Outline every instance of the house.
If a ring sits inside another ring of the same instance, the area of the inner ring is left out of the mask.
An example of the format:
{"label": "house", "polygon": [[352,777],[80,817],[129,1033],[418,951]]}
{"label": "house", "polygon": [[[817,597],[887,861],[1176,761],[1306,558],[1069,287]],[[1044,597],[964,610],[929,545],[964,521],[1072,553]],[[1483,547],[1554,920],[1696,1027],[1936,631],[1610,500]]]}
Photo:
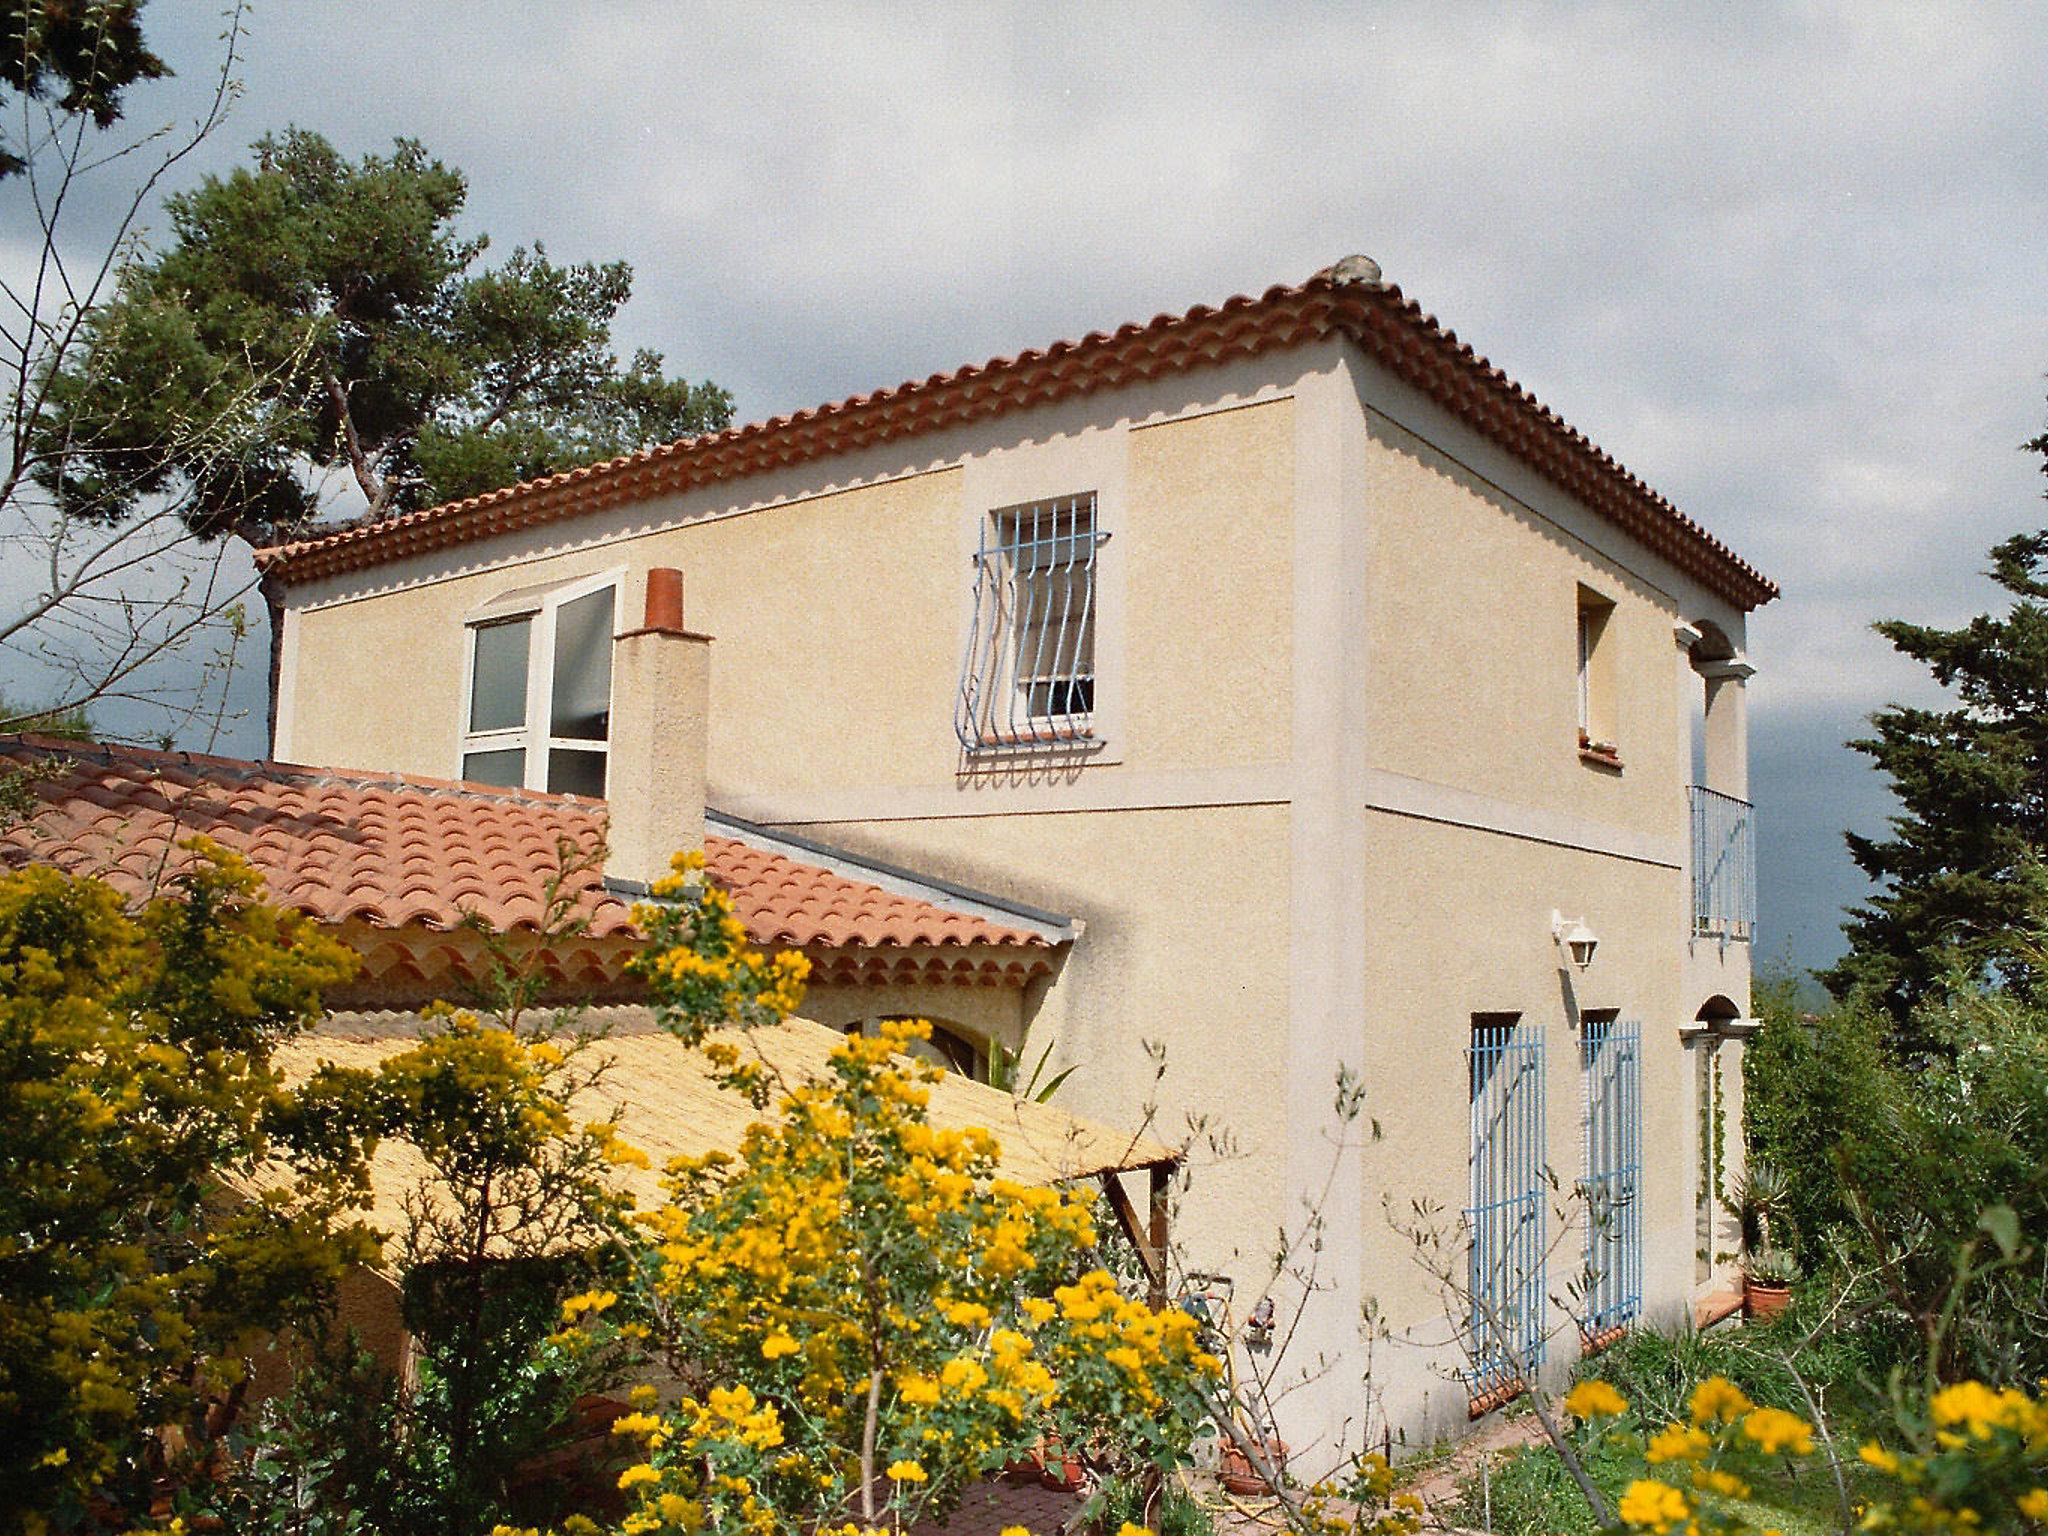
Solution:
{"label": "house", "polygon": [[[1178,1229],[1188,1264],[1255,1290],[1277,1228],[1317,1200],[1326,1222],[1295,1354],[1343,1361],[1291,1401],[1284,1431],[1299,1445],[1359,1417],[1360,1311],[1370,1302],[1390,1337],[1372,1353],[1373,1391],[1398,1430],[1427,1434],[1501,1402],[1529,1364],[1553,1371],[1636,1320],[1679,1326],[1730,1290],[1735,1237],[1722,1205],[1738,1128],[1754,898],[1746,758],[1746,617],[1775,587],[1353,256],[1299,284],[1163,317],[261,553],[280,627],[274,722],[280,757],[606,798],[615,883],[650,879],[671,848],[729,834],[786,857],[853,861],[1006,906],[982,914],[1047,943],[925,956],[914,1001],[865,958],[849,959],[844,985],[942,1021],[969,1069],[996,1047],[1077,1067],[1060,1096],[1076,1113],[1124,1124],[1148,1102],[1230,1151],[1195,1168]],[[1447,1298],[1414,1264],[1385,1214],[1421,1202],[1460,1228],[1478,1304]],[[1339,1072],[1361,1082],[1378,1138],[1337,1119]],[[1028,970],[1015,987],[982,987],[981,959]],[[1546,1171],[1580,1197],[1557,1213]]]}

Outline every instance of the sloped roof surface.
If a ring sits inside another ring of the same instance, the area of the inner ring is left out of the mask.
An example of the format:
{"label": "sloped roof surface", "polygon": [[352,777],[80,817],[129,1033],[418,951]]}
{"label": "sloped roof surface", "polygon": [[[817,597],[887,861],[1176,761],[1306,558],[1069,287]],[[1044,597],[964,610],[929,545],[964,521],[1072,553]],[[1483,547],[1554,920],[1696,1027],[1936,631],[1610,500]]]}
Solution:
{"label": "sloped roof surface", "polygon": [[707,873],[731,894],[739,913],[758,943],[839,946],[998,943],[1050,948],[1041,936],[997,925],[980,916],[951,910],[801,862],[783,853],[713,833],[706,836]]}
{"label": "sloped roof surface", "polygon": [[1363,258],[1348,258],[1305,282],[1064,341],[788,415],[682,440],[463,500],[379,521],[364,521],[258,552],[258,565],[286,583],[315,579],[726,479],[737,478],[1186,370],[1341,336],[1475,430],[1714,590],[1747,610],[1773,598],[1777,586],[1413,302]]}
{"label": "sloped roof surface", "polygon": [[[765,1118],[743,1097],[718,1086],[703,1052],[689,1047],[661,1029],[645,1006],[625,1005],[586,1010],[582,1020],[609,1033],[591,1049],[606,1065],[603,1079],[576,1102],[578,1112],[595,1119],[618,1112],[622,1140],[649,1155],[651,1167],[619,1170],[625,1187],[644,1205],[661,1202],[661,1173],[673,1158],[737,1149],[749,1127]],[[934,1127],[988,1129],[1000,1143],[999,1173],[1025,1184],[1043,1184],[1173,1162],[1175,1150],[1133,1131],[1115,1129],[948,1072],[932,1086],[927,1111]],[[332,1015],[319,1029],[281,1045],[275,1059],[289,1079],[302,1079],[323,1062],[363,1069],[414,1043],[420,1027],[416,1014]],[[843,1041],[840,1032],[801,1018],[731,1038],[789,1084],[827,1076],[829,1053]],[[371,1221],[388,1231],[403,1229],[405,1195],[427,1183],[428,1166],[411,1147],[387,1140],[375,1156]]]}
{"label": "sloped roof surface", "polygon": [[[42,809],[25,822],[0,829],[0,863],[44,862],[106,879],[131,899],[157,888],[191,857],[175,845],[200,834],[240,852],[264,876],[274,898],[324,922],[452,929],[471,911],[500,931],[538,928],[544,916],[546,881],[560,866],[560,846],[586,857],[603,843],[606,812],[602,800],[457,782],[18,736],[0,738],[0,762],[44,764],[31,782]],[[993,945],[1048,948],[1042,937],[888,890],[729,837],[706,837],[707,875],[728,891],[754,943],[781,946]],[[596,938],[633,933],[629,901],[606,889],[594,865],[571,875],[568,890]]]}

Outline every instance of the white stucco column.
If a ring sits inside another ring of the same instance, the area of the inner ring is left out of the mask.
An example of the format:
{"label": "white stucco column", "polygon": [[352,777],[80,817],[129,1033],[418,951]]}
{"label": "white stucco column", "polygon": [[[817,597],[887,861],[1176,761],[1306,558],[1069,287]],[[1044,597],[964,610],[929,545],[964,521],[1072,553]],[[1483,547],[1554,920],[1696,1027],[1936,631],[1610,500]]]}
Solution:
{"label": "white stucco column", "polygon": [[1746,681],[1756,673],[1755,666],[1739,658],[1698,663],[1696,669],[1706,688],[1705,727],[1705,784],[1718,791],[1742,799],[1749,799],[1749,780]]}
{"label": "white stucco column", "polygon": [[1328,363],[1302,376],[1295,402],[1294,592],[1290,930],[1284,1181],[1275,1186],[1267,1219],[1299,1231],[1311,1201],[1320,1205],[1324,1219],[1317,1279],[1328,1288],[1310,1298],[1288,1362],[1297,1370],[1320,1355],[1341,1363],[1288,1402],[1281,1434],[1297,1445],[1335,1446],[1348,1428],[1355,1443],[1364,1414],[1355,1367],[1362,1365],[1361,1310],[1368,1288],[1365,1273],[1363,1155],[1338,1148],[1366,1127],[1341,1124],[1334,1107],[1339,1068],[1362,1074],[1366,1064],[1367,765],[1365,739],[1368,667],[1365,597],[1369,526],[1366,420],[1348,352],[1332,344]]}

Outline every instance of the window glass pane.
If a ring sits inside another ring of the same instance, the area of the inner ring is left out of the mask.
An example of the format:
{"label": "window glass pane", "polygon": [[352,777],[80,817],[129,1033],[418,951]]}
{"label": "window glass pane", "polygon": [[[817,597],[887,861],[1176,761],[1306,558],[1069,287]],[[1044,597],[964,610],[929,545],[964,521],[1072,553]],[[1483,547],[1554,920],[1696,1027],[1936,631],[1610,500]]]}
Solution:
{"label": "window glass pane", "polygon": [[603,799],[605,792],[606,753],[598,751],[558,748],[550,749],[548,760],[547,790],[556,793],[569,793]]}
{"label": "window glass pane", "polygon": [[529,642],[532,620],[524,618],[502,623],[480,626],[474,630],[474,657],[469,726],[471,732],[516,728],[525,724]]}
{"label": "window glass pane", "polygon": [[462,776],[466,781],[509,787],[521,787],[524,782],[526,753],[522,747],[466,753],[463,758]]}
{"label": "window glass pane", "polygon": [[559,738],[601,741],[607,739],[614,607],[613,589],[608,588],[562,605],[557,613],[550,734]]}

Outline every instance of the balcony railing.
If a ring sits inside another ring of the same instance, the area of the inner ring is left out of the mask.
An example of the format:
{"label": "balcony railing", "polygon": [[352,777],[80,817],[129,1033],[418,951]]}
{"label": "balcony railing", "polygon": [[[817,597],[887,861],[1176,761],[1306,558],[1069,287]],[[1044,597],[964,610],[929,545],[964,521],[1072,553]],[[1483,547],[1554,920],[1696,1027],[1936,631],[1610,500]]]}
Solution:
{"label": "balcony railing", "polygon": [[1694,935],[1715,937],[1723,942],[1752,940],[1755,922],[1754,808],[1750,802],[1696,784],[1688,788],[1691,835],[1692,929]]}

